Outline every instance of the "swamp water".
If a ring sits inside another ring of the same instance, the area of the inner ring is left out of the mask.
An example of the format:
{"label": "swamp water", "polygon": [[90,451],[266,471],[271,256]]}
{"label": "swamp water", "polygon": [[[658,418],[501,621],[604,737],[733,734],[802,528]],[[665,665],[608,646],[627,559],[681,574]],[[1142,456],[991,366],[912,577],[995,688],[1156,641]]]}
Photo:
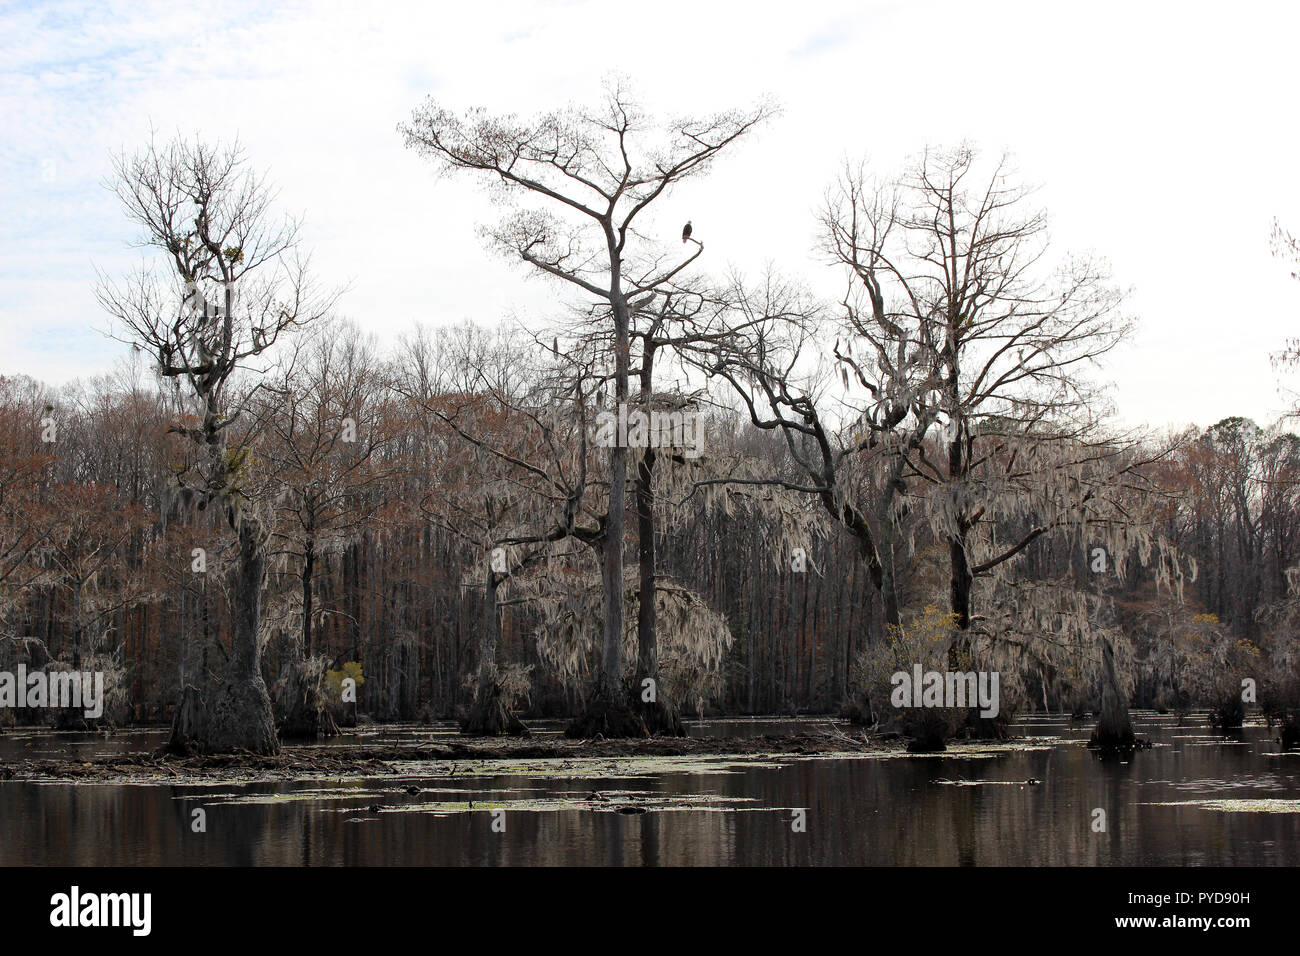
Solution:
{"label": "swamp water", "polygon": [[[1031,716],[1016,723],[1017,739],[1004,744],[955,745],[943,756],[882,753],[734,758],[714,755],[410,762],[397,775],[288,782],[170,784],[0,781],[0,865],[1300,865],[1300,752],[1285,753],[1264,725],[1248,725],[1236,740],[1213,733],[1196,714],[1179,727],[1174,717],[1137,711],[1134,726],[1155,745],[1124,760],[1104,760],[1084,747],[1090,728],[1071,727],[1064,716]],[[162,731],[126,731],[113,736],[19,730],[0,736],[0,760],[93,757],[155,749],[163,741]],[[739,736],[829,730],[827,718],[712,720],[688,725],[691,736]],[[457,740],[451,725],[370,727],[318,746],[429,744]],[[206,833],[191,832],[192,811],[205,810]],[[558,731],[555,725],[535,723],[538,738]],[[791,826],[799,809],[805,810],[803,832]],[[1095,832],[1099,809],[1104,811],[1105,832]]]}

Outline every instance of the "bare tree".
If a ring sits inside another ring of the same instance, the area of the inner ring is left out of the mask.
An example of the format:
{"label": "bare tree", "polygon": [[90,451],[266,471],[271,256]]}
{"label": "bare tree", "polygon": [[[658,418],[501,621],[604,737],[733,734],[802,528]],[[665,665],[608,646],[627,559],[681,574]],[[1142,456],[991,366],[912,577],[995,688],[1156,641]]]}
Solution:
{"label": "bare tree", "polygon": [[298,241],[298,222],[272,217],[272,193],[262,178],[248,169],[239,146],[223,147],[178,139],[163,147],[153,141],[137,154],[116,158],[112,185],[129,218],[145,232],[141,245],[157,250],[166,264],[164,275],[146,266],[120,286],[104,279],[98,289],[99,302],[118,323],[118,334],[154,356],[161,377],[185,383],[195,414],[172,428],[203,450],[195,466],[176,475],[180,490],[200,511],[216,505],[239,541],[231,590],[234,599],[232,651],[223,681],[210,698],[199,705],[195,688],[184,689],[178,716],[199,747],[209,751],[243,749],[262,754],[279,751],[269,697],[261,672],[260,616],[269,522],[246,492],[247,447],[229,447],[228,437],[246,404],[238,400],[236,384],[240,370],[275,346],[282,335],[325,314],[332,301],[312,295],[303,261],[290,256]]}
{"label": "bare tree", "polygon": [[[964,147],[948,152],[926,151],[903,176],[892,182],[872,185],[861,170],[845,174],[824,216],[829,248],[867,284],[873,301],[885,305],[872,315],[873,330],[887,330],[903,321],[914,323],[923,360],[931,363],[939,415],[944,421],[942,462],[932,463],[920,444],[914,445],[912,476],[957,488],[969,486],[988,459],[975,453],[976,435],[1005,430],[1008,423],[1081,433],[1096,422],[1090,411],[1099,398],[1080,373],[1120,342],[1131,326],[1117,311],[1121,295],[1106,284],[1104,268],[1089,259],[1069,260],[1054,271],[1043,268],[1046,246],[1044,214],[1024,209],[1029,193],[1013,183],[1005,157],[980,181],[974,152]],[[985,512],[976,501],[956,505],[947,532],[952,567],[951,604],[961,630],[969,626],[971,579],[1016,555],[1047,530],[1038,526],[973,566],[969,538]]]}
{"label": "bare tree", "polygon": [[[1066,586],[1015,591],[1009,570],[1040,538],[1065,536],[1079,551],[1100,544],[1120,575],[1127,555],[1159,549],[1158,581],[1180,589],[1181,573],[1176,552],[1159,535],[1151,506],[1154,488],[1145,470],[1152,461],[1132,439],[1105,432],[1105,401],[1088,373],[1130,332],[1131,320],[1120,312],[1122,293],[1110,285],[1105,265],[1088,258],[1070,258],[1049,266],[1045,215],[1028,207],[1029,191],[1015,183],[1005,157],[982,174],[974,152],[964,147],[945,152],[927,151],[894,181],[871,185],[860,171],[845,175],[824,216],[830,249],[869,285],[873,299],[887,302],[888,319],[873,318],[874,325],[888,330],[902,318],[914,324],[942,432],[937,442],[915,442],[899,448],[907,463],[901,474],[934,536],[947,544],[950,570],[949,604],[958,628],[952,658],[969,657],[977,634],[994,643],[1044,627],[1044,617],[1053,617],[1078,640],[1095,639],[1108,698],[1120,699],[1114,665],[1116,650],[1106,628],[1090,631],[1100,605]],[[1132,740],[1125,708],[1115,705],[1098,731],[1108,741]],[[973,631],[973,585],[983,578],[989,608],[986,623]]]}
{"label": "bare tree", "polygon": [[[692,275],[664,284],[638,301],[631,314],[632,377],[637,388],[628,405],[628,418],[643,423],[640,433],[634,424],[627,433],[641,436],[629,452],[635,473],[634,494],[637,533],[636,646],[634,680],[640,692],[630,700],[652,734],[684,735],[677,704],[660,681],[659,605],[668,601],[675,611],[686,603],[705,604],[678,583],[659,580],[655,539],[663,517],[678,509],[684,481],[690,488],[716,486],[699,482],[704,474],[714,478],[732,464],[706,451],[705,420],[710,406],[706,389],[688,380],[704,361],[750,325],[731,309],[729,300]],[[608,308],[595,308],[580,325],[570,325],[550,340],[555,351],[560,340],[597,343],[607,340],[602,326],[608,326]],[[676,379],[664,384],[665,373],[676,370]],[[663,481],[666,469],[675,472]]]}
{"label": "bare tree", "polygon": [[[612,85],[597,110],[568,109],[525,120],[512,116],[493,117],[476,110],[459,117],[430,99],[401,130],[408,145],[447,169],[476,173],[502,184],[508,197],[530,199],[487,234],[502,252],[559,281],[608,310],[613,348],[615,405],[626,405],[629,395],[631,315],[684,270],[703,252],[703,243],[691,237],[687,255],[675,261],[636,247],[653,245],[632,228],[645,211],[679,182],[705,172],[719,155],[773,114],[769,105],[655,126],[620,87]],[[601,670],[580,722],[585,733],[623,736],[642,732],[642,723],[630,710],[622,673],[624,528],[628,454],[621,440],[609,450],[609,505],[600,540],[604,602]]]}
{"label": "bare tree", "polygon": [[[1130,327],[1100,265],[1088,260],[1068,260],[1054,271],[1043,268],[1046,246],[1043,215],[1022,212],[1028,193],[1012,183],[1004,160],[975,188],[975,156],[966,148],[946,153],[926,152],[902,177],[872,183],[862,169],[847,169],[829,196],[822,218],[824,249],[850,278],[834,323],[835,346],[823,342],[824,313],[764,287],[738,296],[739,307],[771,318],[720,350],[711,371],[729,380],[759,427],[781,430],[808,480],[794,484],[822,500],[825,510],[853,534],[884,602],[886,624],[896,629],[904,624],[894,572],[896,543],[925,531],[946,545],[950,570],[947,600],[955,620],[952,660],[971,656],[972,582],[983,577],[1001,601],[1012,593],[1010,567],[1046,534],[1069,534],[1080,544],[1097,535],[1112,555],[1147,549],[1156,535],[1152,509],[1134,510],[1133,496],[1150,490],[1135,443],[1102,431],[1099,398],[1084,372],[1122,339]],[[1064,593],[1060,588],[1027,590],[1022,611],[1032,621]],[[992,642],[1006,638],[1008,608],[1000,605],[978,632]],[[827,371],[818,350],[830,351],[844,390],[838,404],[827,401]],[[1176,586],[1174,553],[1162,542],[1160,578]],[[1088,602],[1083,595],[1056,612],[1077,625]],[[1121,571],[1123,555],[1111,559]]]}
{"label": "bare tree", "polygon": [[[35,381],[24,377],[0,377],[0,619],[6,619],[10,611],[20,606],[27,588],[50,577],[49,563],[42,559],[60,534],[64,524],[62,513],[44,487],[55,459],[53,443],[40,440],[52,425],[57,435],[58,418],[53,416],[52,395]],[[3,638],[7,640],[13,636],[4,632]]]}
{"label": "bare tree", "polygon": [[[868,271],[853,276],[839,316],[832,316],[799,289],[770,274],[754,288],[738,283],[732,303],[745,320],[735,324],[737,333],[715,347],[704,372],[727,380],[755,426],[780,433],[801,474],[798,480],[775,480],[782,488],[814,495],[828,516],[852,535],[875,589],[881,594],[886,626],[900,626],[901,616],[892,545],[900,515],[900,499],[907,486],[901,479],[902,450],[920,445],[937,414],[919,331],[889,317]],[[827,363],[825,324],[838,333]],[[860,493],[866,486],[877,492],[871,500]],[[841,395],[831,396],[837,384],[844,386]]]}
{"label": "bare tree", "polygon": [[470,587],[482,594],[474,695],[461,732],[478,735],[527,733],[510,706],[524,678],[498,661],[502,609],[515,598],[503,598],[502,591],[541,563],[561,556],[570,540],[592,544],[600,541],[602,516],[589,480],[592,465],[585,410],[596,381],[578,354],[555,355],[550,369],[529,367],[524,337],[504,329],[492,336],[473,326],[461,326],[440,335],[438,354],[423,333],[406,342],[407,374],[398,378],[397,387],[427,420],[427,461],[437,460],[437,471],[428,475],[419,502],[422,513],[468,547],[472,556]]}
{"label": "bare tree", "polygon": [[[1284,228],[1280,220],[1274,219],[1271,235],[1272,254],[1289,268],[1291,278],[1300,280],[1300,240]],[[1273,366],[1283,371],[1290,371],[1300,364],[1300,337],[1292,337],[1287,339],[1283,348],[1272,355]],[[1299,414],[1295,409],[1300,408],[1300,396],[1290,392],[1289,396],[1293,405],[1292,417]]]}
{"label": "bare tree", "polygon": [[273,556],[289,558],[295,569],[301,593],[301,620],[292,664],[282,673],[276,688],[281,737],[313,738],[338,732],[320,690],[328,662],[317,656],[316,637],[318,621],[329,610],[315,605],[315,573],[320,560],[343,551],[385,504],[385,485],[395,469],[381,460],[384,451],[396,438],[397,422],[388,407],[389,391],[373,346],[352,323],[322,322],[305,348],[297,351],[274,391],[264,394],[259,416],[267,423],[259,450],[281,484]]}

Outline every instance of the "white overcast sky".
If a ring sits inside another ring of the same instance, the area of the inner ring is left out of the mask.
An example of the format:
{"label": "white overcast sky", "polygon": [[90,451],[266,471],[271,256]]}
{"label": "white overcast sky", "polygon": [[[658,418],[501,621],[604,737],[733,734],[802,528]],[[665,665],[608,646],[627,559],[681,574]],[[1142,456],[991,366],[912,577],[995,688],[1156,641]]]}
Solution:
{"label": "white overcast sky", "polygon": [[436,179],[424,161],[402,147],[396,128],[429,93],[448,106],[528,113],[598,98],[603,77],[621,72],[655,113],[692,114],[775,96],[784,114],[709,175],[666,200],[653,223],[672,234],[692,218],[710,271],[778,269],[820,285],[827,270],[813,253],[816,208],[843,159],[866,159],[883,174],[926,146],[971,142],[990,155],[1008,149],[1050,216],[1054,250],[1092,251],[1107,258],[1139,321],[1136,339],[1107,364],[1115,401],[1128,424],[1208,424],[1237,413],[1270,423],[1286,404],[1268,355],[1300,331],[1300,286],[1269,252],[1273,217],[1300,233],[1295,60],[1300,4],[1280,3],[817,2],[549,2],[202,4],[133,2],[0,4],[0,374],[24,373],[53,384],[108,371],[125,347],[101,335],[107,321],[94,300],[95,268],[120,276],[140,254],[128,245],[135,235],[103,184],[112,152],[144,143],[150,128],[242,141],[252,162],[279,185],[282,209],[305,216],[304,240],[319,274],[348,288],[341,310],[384,342],[413,325],[537,314],[552,291],[486,251],[474,228],[500,214],[467,179]]}

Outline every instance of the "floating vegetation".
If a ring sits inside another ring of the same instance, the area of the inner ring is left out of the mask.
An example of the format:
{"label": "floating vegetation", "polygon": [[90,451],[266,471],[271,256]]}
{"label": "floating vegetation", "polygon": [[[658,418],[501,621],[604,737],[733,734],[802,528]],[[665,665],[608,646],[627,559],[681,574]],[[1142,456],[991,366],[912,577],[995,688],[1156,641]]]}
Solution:
{"label": "floating vegetation", "polygon": [[1232,746],[1243,747],[1248,747],[1253,746],[1252,742],[1240,740],[1210,740],[1212,741],[1196,742],[1190,746],[1211,747]]}
{"label": "floating vegetation", "polygon": [[725,797],[714,794],[660,794],[648,792],[623,792],[622,797],[612,793],[601,800],[566,794],[534,798],[482,801],[472,800],[425,802],[379,807],[377,813],[427,813],[438,816],[499,810],[513,812],[543,812],[578,811],[632,815],[653,812],[680,812],[684,811],[727,812],[749,811],[788,812],[790,808],[759,806],[753,797]]}
{"label": "floating vegetation", "polygon": [[[668,794],[647,790],[616,789],[579,791],[571,790],[548,791],[536,788],[473,789],[463,788],[427,787],[418,789],[415,800],[406,788],[358,788],[338,789],[316,788],[274,793],[209,793],[173,798],[189,801],[203,800],[210,805],[269,806],[287,803],[348,803],[344,806],[321,806],[320,811],[350,814],[428,813],[436,816],[497,810],[543,812],[570,811],[613,812],[628,815],[665,811],[776,810],[789,809],[758,806],[756,798],[723,796],[712,792]],[[429,800],[436,793],[445,799]],[[352,816],[353,821],[369,818]]]}
{"label": "floating vegetation", "polygon": [[1174,801],[1165,801],[1142,804],[1148,806],[1191,806],[1206,810],[1226,812],[1275,813],[1300,813],[1300,799],[1260,798],[1262,799],[1233,799]]}
{"label": "floating vegetation", "polygon": [[1200,778],[1176,781],[1168,780],[1158,780],[1138,781],[1143,785],[1165,785],[1181,791],[1206,792],[1229,790],[1267,791],[1279,791],[1287,789],[1288,783],[1276,775],[1264,773],[1265,774],[1246,774],[1231,778]]}
{"label": "floating vegetation", "polygon": [[27,760],[0,766],[0,779],[81,784],[199,786],[244,786],[327,780],[336,782],[378,780],[415,784],[423,778],[464,779],[507,776],[554,779],[623,778],[669,774],[692,775],[731,774],[774,769],[803,760],[958,759],[989,759],[1079,745],[1079,740],[1023,739],[1011,741],[953,742],[941,753],[908,753],[899,742],[888,744],[863,738],[807,734],[783,738],[652,739],[620,741],[486,741],[469,744],[454,739],[445,745],[285,747],[280,755],[265,757],[221,755],[207,757],[165,758],[155,754],[123,754],[85,759]]}
{"label": "floating vegetation", "polygon": [[1034,778],[1030,778],[1023,780],[970,780],[941,778],[931,782],[940,785],[962,787],[985,786],[1016,786],[1020,787],[1041,785],[1042,781]]}
{"label": "floating vegetation", "polygon": [[[752,769],[774,769],[783,765],[778,761],[792,759],[790,754],[776,755],[748,755],[732,758],[708,756],[636,756],[606,758],[544,758],[528,760],[504,759],[484,759],[468,764],[462,761],[392,761],[391,766],[399,776],[422,777],[453,777],[457,779],[470,779],[488,777],[538,777],[555,780],[594,778],[617,778],[655,776],[672,773],[696,775],[734,773]],[[857,753],[844,756],[862,756]]]}

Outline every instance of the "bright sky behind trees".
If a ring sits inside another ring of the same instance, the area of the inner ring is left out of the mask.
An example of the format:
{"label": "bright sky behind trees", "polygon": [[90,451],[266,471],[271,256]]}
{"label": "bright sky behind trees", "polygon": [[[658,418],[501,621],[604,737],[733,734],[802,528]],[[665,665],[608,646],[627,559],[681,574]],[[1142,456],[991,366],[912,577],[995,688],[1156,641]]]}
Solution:
{"label": "bright sky behind trees", "polygon": [[1125,423],[1207,425],[1233,414],[1270,422],[1288,405],[1268,357],[1300,330],[1300,286],[1268,249],[1272,219],[1300,232],[1300,189],[1291,173],[1300,145],[1294,114],[1293,50],[1300,8],[1282,3],[1232,5],[1097,3],[1084,7],[1002,2],[615,5],[576,1],[496,4],[225,3],[217,8],[150,2],[0,4],[0,374],[24,373],[54,384],[107,371],[127,350],[99,333],[108,321],[94,300],[95,269],[119,276],[136,256],[130,228],[106,188],[111,153],[179,133],[242,141],[252,163],[280,186],[279,209],[305,214],[304,244],[319,275],[349,287],[341,310],[389,343],[418,320],[437,323],[544,315],[556,289],[496,262],[475,231],[498,217],[489,197],[458,180],[440,180],[402,143],[396,128],[430,92],[448,106],[531,112],[599,98],[604,77],[621,72],[650,111],[663,115],[746,105],[771,94],[784,112],[708,176],[676,193],[644,226],[674,238],[688,218],[707,248],[701,267],[757,273],[768,263],[834,296],[839,276],[815,253],[816,211],[841,162],[865,158],[884,176],[924,147],[970,141],[988,154],[1010,149],[1023,179],[1040,185],[1057,252],[1093,250],[1107,257],[1139,320],[1139,333],[1107,366],[1115,401]]}

